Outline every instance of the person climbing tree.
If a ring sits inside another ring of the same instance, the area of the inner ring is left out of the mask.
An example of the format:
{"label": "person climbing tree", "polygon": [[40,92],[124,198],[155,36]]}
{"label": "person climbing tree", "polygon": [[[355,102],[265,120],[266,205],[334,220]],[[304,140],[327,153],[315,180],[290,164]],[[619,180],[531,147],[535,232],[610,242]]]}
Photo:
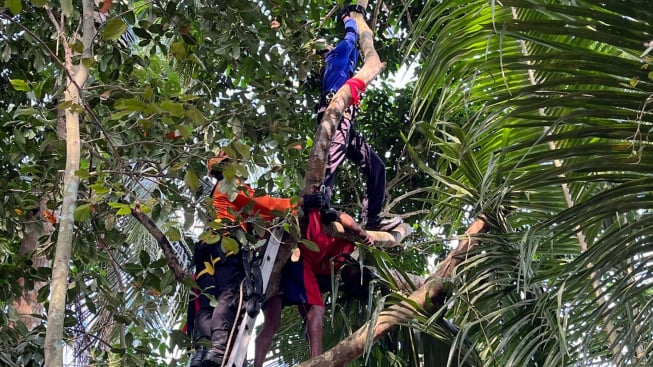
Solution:
{"label": "person climbing tree", "polygon": [[[283,294],[274,296],[267,300],[262,308],[265,319],[256,341],[254,367],[262,366],[275,334],[278,330],[280,323],[281,313],[283,305],[297,305],[299,313],[305,321],[309,343],[311,358],[322,353],[322,337],[323,319],[325,308],[322,298],[321,293],[329,290],[330,278],[345,264],[349,261],[347,257],[355,250],[355,244],[347,240],[328,236],[323,229],[320,208],[323,208],[327,200],[322,192],[303,196],[303,203],[305,215],[302,219],[302,229],[304,238],[316,244],[320,251],[311,250],[301,243],[282,270],[281,285]],[[337,220],[343,225],[345,231],[356,234],[364,245],[372,246],[374,242],[367,232],[347,213],[339,212]],[[356,276],[352,276],[348,279],[356,279],[360,282],[360,273]]]}
{"label": "person climbing tree", "polygon": [[[380,231],[390,231],[402,222],[400,217],[381,219],[380,214],[385,197],[386,181],[385,166],[382,160],[372,148],[354,128],[356,115],[360,98],[357,92],[352,94],[352,104],[346,108],[332,138],[329,150],[325,173],[324,188],[330,201],[332,195],[337,169],[346,158],[358,166],[366,177],[366,190],[363,205],[362,219],[367,230]],[[358,52],[356,45],[358,38],[358,29],[355,21],[349,16],[351,11],[355,11],[365,15],[364,8],[352,5],[344,8],[339,14],[339,18],[343,21],[345,28],[345,36],[335,47],[329,46],[319,52],[325,62],[322,72],[322,82],[321,95],[318,103],[315,108],[317,113],[317,124],[320,124],[325,111],[336,93],[344,84],[348,84],[355,91],[364,90],[365,84],[361,81],[353,77],[358,58]],[[333,208],[322,209],[322,216],[325,221],[334,221],[338,214]]]}
{"label": "person climbing tree", "polygon": [[[197,272],[199,284],[204,273],[212,276],[214,290],[202,288],[202,292],[211,292],[215,295],[217,302],[210,318],[204,317],[195,317],[201,325],[195,324],[195,329],[205,330],[210,328],[210,349],[196,353],[195,364],[199,359],[202,367],[220,367],[227,353],[227,349],[238,314],[242,314],[243,297],[242,284],[247,277],[245,266],[246,244],[240,243],[252,233],[248,232],[247,219],[256,215],[266,221],[274,219],[276,213],[285,213],[294,210],[294,206],[288,198],[274,198],[267,195],[255,196],[253,188],[242,182],[237,182],[239,189],[235,198],[230,200],[227,191],[220,186],[228,186],[227,180],[223,176],[223,168],[230,163],[230,157],[222,150],[217,156],[209,160],[208,167],[211,176],[217,180],[212,192],[213,206],[216,210],[216,219],[219,223],[219,228],[213,230],[215,241],[205,241],[196,248],[196,263],[204,269]],[[207,251],[200,255],[205,260],[197,260],[197,256],[199,251]]]}

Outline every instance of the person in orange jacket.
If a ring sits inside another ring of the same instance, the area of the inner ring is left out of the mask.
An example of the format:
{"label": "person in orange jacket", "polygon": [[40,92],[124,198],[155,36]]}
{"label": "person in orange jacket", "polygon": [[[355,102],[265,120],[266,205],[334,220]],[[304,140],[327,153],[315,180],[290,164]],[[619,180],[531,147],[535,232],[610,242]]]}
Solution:
{"label": "person in orange jacket", "polygon": [[[239,190],[234,200],[230,200],[227,192],[221,191],[221,185],[225,182],[222,169],[231,162],[226,153],[222,151],[208,161],[209,175],[217,180],[211,195],[216,214],[221,226],[217,233],[221,239],[213,245],[200,240],[195,248],[197,282],[202,290],[202,294],[212,294],[217,301],[216,306],[212,308],[208,297],[200,298],[200,308],[196,315],[194,329],[198,333],[194,336],[196,353],[191,360],[191,367],[220,367],[227,352],[227,347],[232,330],[237,321],[235,316],[243,310],[237,306],[241,303],[241,283],[247,278],[242,249],[245,244],[239,242],[245,236],[239,236],[238,231],[247,232],[247,219],[257,215],[265,221],[273,220],[278,213],[287,213],[295,209],[289,198],[275,198],[267,195],[255,196],[254,190],[247,184],[239,182]],[[206,340],[210,337],[210,343]]]}

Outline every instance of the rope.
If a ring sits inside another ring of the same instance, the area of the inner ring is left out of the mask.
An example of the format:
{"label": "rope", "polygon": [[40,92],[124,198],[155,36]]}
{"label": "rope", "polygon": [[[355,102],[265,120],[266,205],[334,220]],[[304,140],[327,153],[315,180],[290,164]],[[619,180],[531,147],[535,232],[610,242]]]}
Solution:
{"label": "rope", "polygon": [[232,326],[225,352],[221,365],[221,367],[225,367],[225,364],[229,358],[231,351],[230,352],[233,337],[234,333],[237,328],[238,322],[243,305],[244,294],[243,289],[243,285],[246,279],[246,278],[241,281],[240,286],[239,299],[239,303],[235,319]]}

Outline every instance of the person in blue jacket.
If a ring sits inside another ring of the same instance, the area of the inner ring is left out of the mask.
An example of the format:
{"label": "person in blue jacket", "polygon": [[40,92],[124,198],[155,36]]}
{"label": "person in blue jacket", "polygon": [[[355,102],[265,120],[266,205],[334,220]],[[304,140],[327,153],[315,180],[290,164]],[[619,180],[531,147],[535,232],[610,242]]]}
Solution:
{"label": "person in blue jacket", "polygon": [[[366,230],[379,231],[390,231],[402,222],[400,217],[381,219],[380,214],[385,197],[386,181],[385,166],[382,160],[372,148],[355,129],[355,116],[358,111],[357,104],[357,95],[352,98],[354,103],[346,108],[332,138],[326,166],[324,186],[327,196],[331,199],[337,169],[346,158],[359,167],[366,178],[366,190],[363,206],[363,221]],[[334,47],[328,47],[320,53],[325,62],[322,72],[322,87],[320,99],[316,106],[317,118],[316,124],[320,124],[325,111],[336,93],[344,84],[354,82],[362,83],[359,89],[364,89],[364,83],[358,79],[352,78],[358,61],[358,52],[356,45],[359,34],[355,20],[350,17],[349,11],[356,11],[364,14],[364,9],[359,6],[348,6],[341,14],[341,19],[344,23],[345,29],[345,37]],[[322,217],[329,221],[335,221],[337,217],[336,211],[331,208],[323,210]]]}

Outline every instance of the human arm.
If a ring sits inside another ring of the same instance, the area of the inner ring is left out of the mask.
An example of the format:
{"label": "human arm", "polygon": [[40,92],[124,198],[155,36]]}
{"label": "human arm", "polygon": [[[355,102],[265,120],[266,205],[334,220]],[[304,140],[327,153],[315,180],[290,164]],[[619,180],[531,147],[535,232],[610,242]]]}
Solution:
{"label": "human arm", "polygon": [[289,198],[275,198],[268,195],[256,196],[254,190],[247,185],[241,185],[234,199],[231,201],[227,194],[222,192],[218,189],[214,191],[214,199],[213,203],[218,213],[218,218],[228,219],[232,221],[236,219],[233,213],[241,213],[246,216],[258,213],[263,219],[268,221],[279,215],[273,212],[284,212],[289,209],[295,213],[296,207]]}
{"label": "human arm", "polygon": [[345,37],[326,55],[325,62],[325,67],[323,77],[323,93],[326,94],[333,91],[337,91],[354,73],[358,57],[358,51],[356,48],[356,43],[358,39],[358,30],[355,21],[349,17],[345,17]]}
{"label": "human arm", "polygon": [[337,43],[334,49],[329,52],[326,59],[327,64],[328,63],[338,62],[341,58],[344,61],[348,61],[350,53],[355,49],[359,34],[355,20],[346,15],[343,19],[345,30],[345,35],[343,39]]}
{"label": "human arm", "polygon": [[260,214],[272,217],[277,216],[272,212],[284,212],[290,210],[294,212],[296,207],[289,198],[280,198],[272,197],[268,195],[265,195],[252,198],[254,203],[253,212],[259,212]]}
{"label": "human arm", "polygon": [[371,236],[348,214],[340,211],[338,220],[343,226],[346,231],[350,231],[356,234],[360,237],[361,241],[364,245],[371,246],[375,243]]}
{"label": "human arm", "polygon": [[293,204],[289,198],[279,198],[268,195],[255,196],[254,190],[248,186],[247,186],[240,191],[234,203],[240,210],[251,203],[252,206],[251,213],[257,213],[266,220],[270,220],[277,216],[276,212],[284,212],[290,210],[294,212],[296,211],[296,205]]}

